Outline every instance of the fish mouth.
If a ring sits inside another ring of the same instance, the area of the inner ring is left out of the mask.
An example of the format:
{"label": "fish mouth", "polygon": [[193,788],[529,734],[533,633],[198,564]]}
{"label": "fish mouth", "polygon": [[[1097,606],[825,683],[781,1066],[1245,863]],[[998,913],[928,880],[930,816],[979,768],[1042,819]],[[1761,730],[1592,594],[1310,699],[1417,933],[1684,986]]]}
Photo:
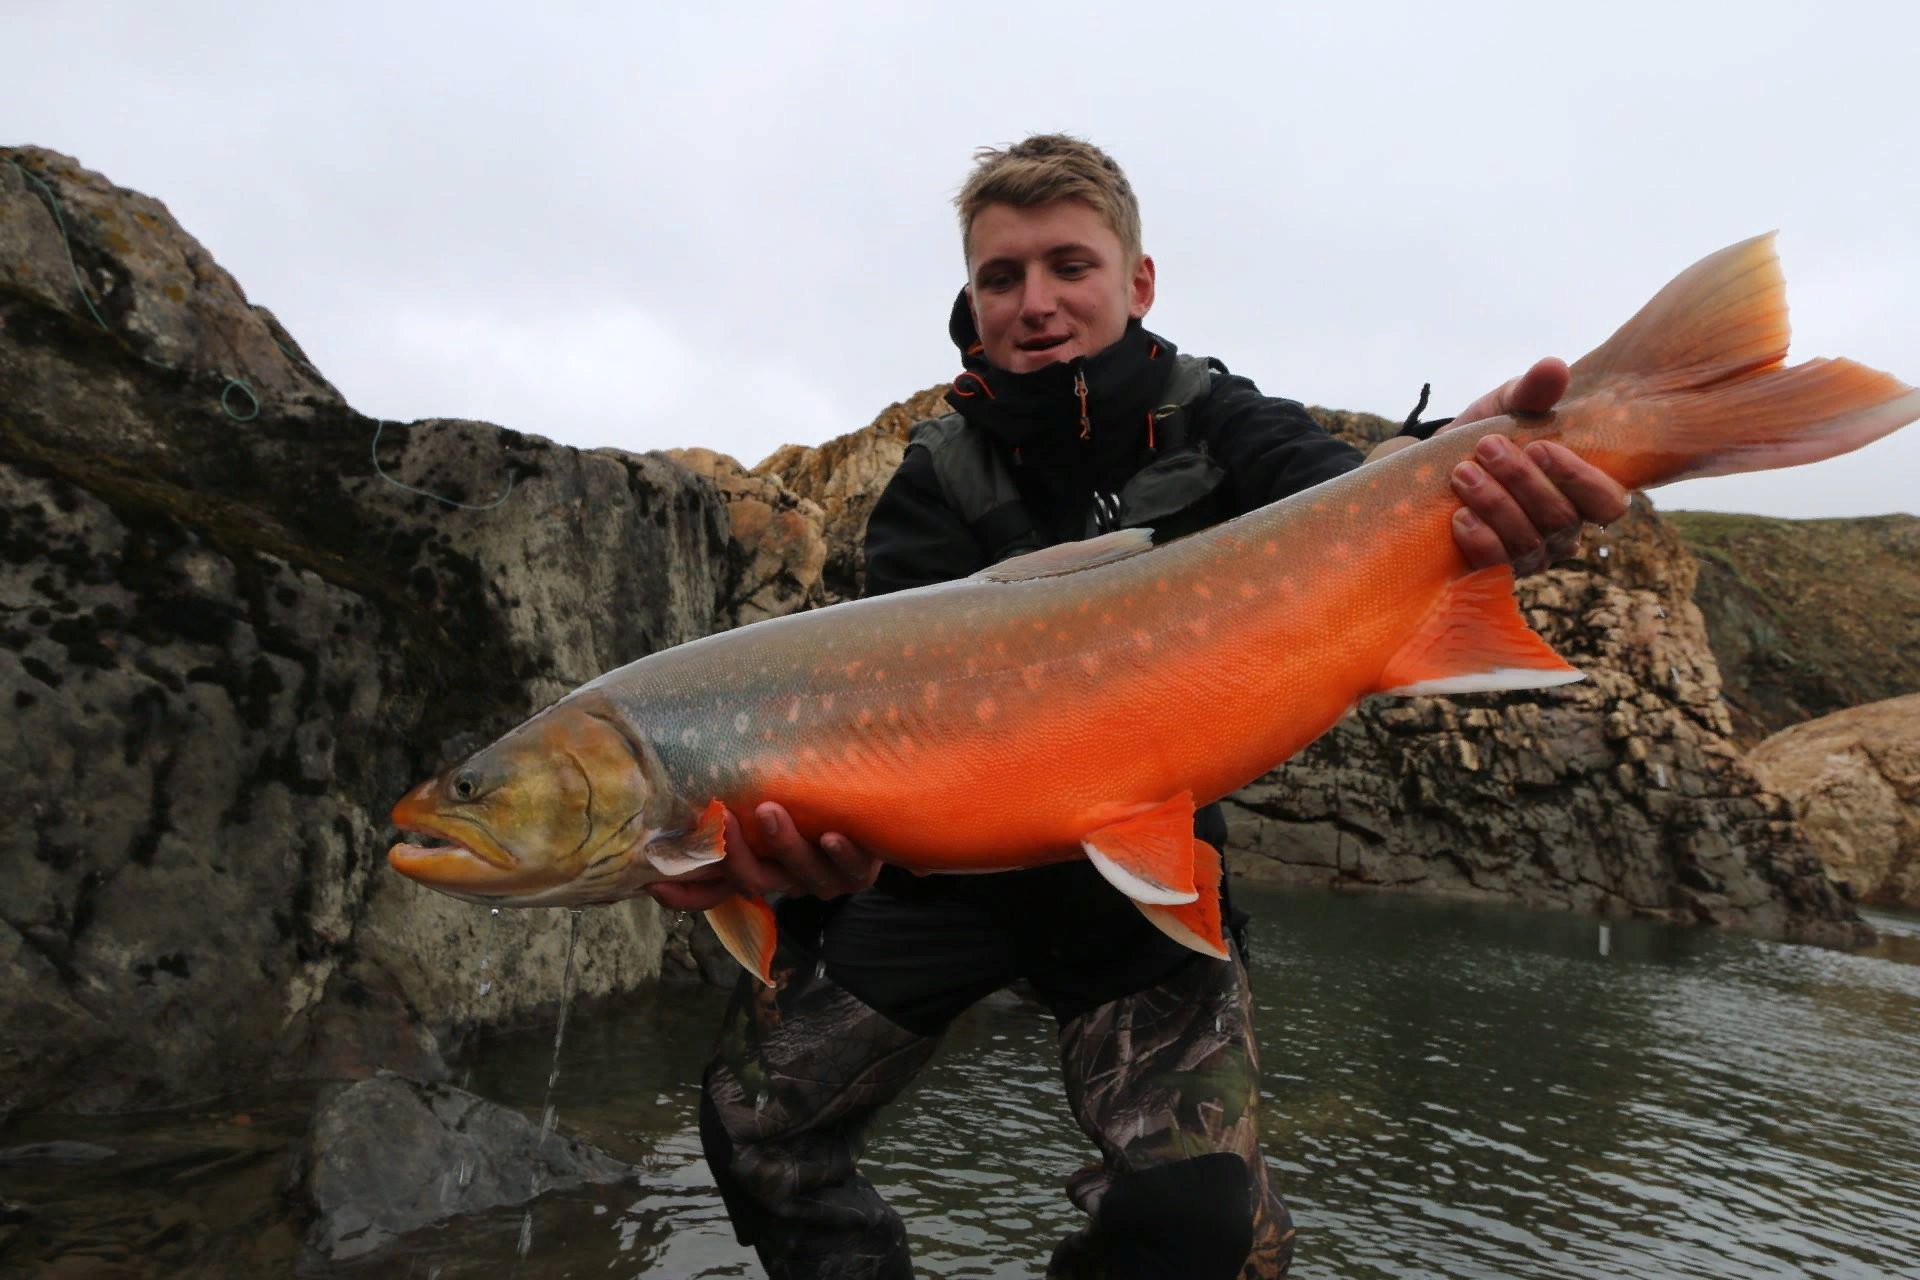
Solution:
{"label": "fish mouth", "polygon": [[516,860],[489,840],[467,842],[439,827],[415,820],[400,826],[402,839],[391,847],[388,853],[389,865],[403,875],[429,885],[475,888],[496,884],[519,869]]}

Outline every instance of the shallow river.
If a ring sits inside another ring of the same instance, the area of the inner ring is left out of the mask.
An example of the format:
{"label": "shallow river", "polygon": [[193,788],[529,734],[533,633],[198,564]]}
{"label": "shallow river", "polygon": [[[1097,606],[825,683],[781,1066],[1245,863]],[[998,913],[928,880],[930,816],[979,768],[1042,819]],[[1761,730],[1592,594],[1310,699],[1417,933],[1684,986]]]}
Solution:
{"label": "shallow river", "polygon": [[[1852,954],[1632,923],[1601,927],[1588,918],[1409,901],[1249,892],[1267,1104],[1266,1148],[1300,1228],[1297,1277],[1920,1277],[1920,919],[1874,914],[1885,940],[1871,952]],[[548,1196],[534,1208],[528,1256],[515,1259],[525,1212],[511,1209],[410,1237],[404,1252],[342,1274],[373,1277],[729,1277],[761,1274],[728,1230],[701,1163],[693,1125],[698,1079],[723,998],[713,990],[675,984],[639,1010],[573,1017],[561,1058],[560,1123],[647,1170],[641,1186]],[[955,1028],[934,1067],[873,1135],[864,1168],[907,1217],[921,1274],[945,1277],[1036,1277],[1054,1240],[1077,1224],[1059,1186],[1091,1153],[1062,1107],[1047,1016],[1009,996],[982,1005]],[[476,1093],[537,1112],[551,1059],[551,1031],[494,1037],[453,1068]]]}

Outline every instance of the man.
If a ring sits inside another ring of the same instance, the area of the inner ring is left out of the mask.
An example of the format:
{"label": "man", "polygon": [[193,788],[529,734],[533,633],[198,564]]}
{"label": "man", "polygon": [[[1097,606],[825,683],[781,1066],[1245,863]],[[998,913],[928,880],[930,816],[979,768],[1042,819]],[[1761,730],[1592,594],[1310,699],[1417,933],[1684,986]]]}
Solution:
{"label": "man", "polygon": [[[740,983],[702,1096],[701,1138],[736,1229],[776,1278],[910,1278],[903,1226],[853,1164],[863,1126],[930,1059],[939,1032],[978,997],[1023,978],[1057,1017],[1068,1102],[1102,1160],[1069,1180],[1068,1193],[1090,1222],[1056,1249],[1048,1274],[1059,1277],[1276,1277],[1290,1264],[1293,1230],[1257,1148],[1257,1071],[1244,960],[1203,957],[1165,938],[1085,861],[983,876],[921,878],[880,864],[837,834],[810,846],[777,805],[762,805],[759,856],[730,821],[727,858],[706,882],[661,884],[654,896],[678,910],[701,909],[738,889],[783,893],[775,987]],[[1141,251],[1138,205],[1121,169],[1095,146],[1045,134],[981,156],[957,199],[969,277],[949,323],[964,366],[948,397],[956,412],[922,425],[871,516],[866,545],[870,595],[947,580],[1018,553],[1128,525],[1151,526],[1160,540],[1219,522],[1363,465],[1360,454],[1320,430],[1297,403],[1268,397],[1215,362],[1185,357],[1141,325],[1155,298],[1155,263]],[[1583,518],[1605,524],[1623,513],[1627,496],[1611,480],[1555,445],[1515,446],[1490,436],[1456,472],[1455,540],[1468,562],[1537,570],[1576,539]],[[1549,359],[1469,407],[1458,420],[1551,408],[1568,385],[1566,365]],[[1216,805],[1196,816],[1196,834],[1219,847],[1227,835]],[[1372,456],[1404,448],[1430,429],[1413,424]]]}

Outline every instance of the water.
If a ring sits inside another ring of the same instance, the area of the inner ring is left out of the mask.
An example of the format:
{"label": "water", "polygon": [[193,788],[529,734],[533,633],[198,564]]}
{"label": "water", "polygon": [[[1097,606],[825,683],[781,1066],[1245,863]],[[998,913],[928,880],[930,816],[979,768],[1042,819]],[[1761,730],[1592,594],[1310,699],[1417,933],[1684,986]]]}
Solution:
{"label": "water", "polygon": [[[1301,1229],[1296,1276],[1318,1280],[1382,1277],[1918,1277],[1920,1264],[1920,918],[1875,914],[1886,939],[1873,952],[1850,954],[1615,921],[1603,956],[1599,922],[1578,917],[1395,900],[1245,892],[1255,914],[1255,989],[1265,1062],[1267,1152]],[[668,984],[625,1012],[576,1015],[564,1039],[563,1125],[643,1168],[640,1185],[566,1192],[413,1235],[399,1252],[341,1275],[377,1277],[583,1276],[735,1277],[761,1274],[732,1239],[700,1159],[694,1120],[698,1080],[725,997],[710,989]],[[864,1168],[907,1218],[921,1275],[1030,1278],[1077,1217],[1059,1187],[1091,1154],[1059,1098],[1050,1020],[1016,998],[996,997],[958,1024],[940,1058],[873,1136]],[[492,1038],[459,1064],[477,1093],[540,1114],[556,1056],[550,1029]],[[46,1173],[0,1168],[0,1197],[57,1210],[48,1196],[101,1197],[110,1169],[66,1170],[50,1193]],[[135,1189],[121,1182],[111,1198],[118,1215],[165,1215],[139,1198],[166,1194],[151,1178]],[[129,1138],[66,1121],[56,1135],[128,1146]],[[255,1183],[268,1182],[256,1152],[235,1163]],[[217,1250],[218,1231],[195,1228]]]}

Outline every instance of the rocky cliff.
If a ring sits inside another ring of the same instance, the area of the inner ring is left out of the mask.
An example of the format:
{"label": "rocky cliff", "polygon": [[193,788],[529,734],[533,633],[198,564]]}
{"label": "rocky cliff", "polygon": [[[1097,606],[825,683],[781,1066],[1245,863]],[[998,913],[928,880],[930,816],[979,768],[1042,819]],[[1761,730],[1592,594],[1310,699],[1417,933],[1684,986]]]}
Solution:
{"label": "rocky cliff", "polygon": [[[408,784],[596,673],[714,629],[856,593],[859,531],[913,421],[937,403],[937,389],[891,407],[873,426],[813,450],[785,450],[751,471],[708,451],[643,456],[575,450],[474,421],[381,424],[353,412],[277,323],[156,203],[51,152],[0,148],[0,697],[9,711],[0,745],[0,861],[11,888],[0,908],[0,1109],[136,1107],[227,1090],[275,1075],[350,1077],[383,1066],[432,1077],[447,1039],[477,1024],[517,1018],[557,997],[567,928],[552,912],[483,913],[385,873],[386,807]],[[1734,751],[1683,548],[1644,508],[1572,564],[1531,581],[1523,599],[1535,622],[1594,678],[1565,692],[1372,704],[1233,803],[1244,873],[1316,884],[1419,889],[1720,923],[1788,936],[1848,940],[1859,928],[1779,800],[1759,788]],[[585,913],[579,984],[588,999],[630,991],[657,973],[663,942],[659,915],[645,902]],[[1365,435],[1386,424],[1350,415],[1333,425]]]}
{"label": "rocky cliff", "polygon": [[1920,691],[1920,516],[1898,515],[1845,519],[1787,520],[1756,516],[1684,511],[1665,515],[1701,564],[1695,599],[1706,618],[1710,643],[1721,672],[1737,738],[1748,745],[1794,724],[1846,708]]}
{"label": "rocky cliff", "polygon": [[[583,452],[472,421],[379,424],[353,412],[285,334],[157,203],[45,150],[0,148],[0,698],[7,711],[0,743],[0,860],[9,888],[0,910],[0,1114],[20,1107],[131,1108],[235,1089],[275,1075],[353,1076],[379,1064],[432,1076],[439,1042],[468,1025],[517,1017],[558,997],[566,929],[557,912],[486,914],[386,872],[387,806],[409,783],[601,670],[712,630],[740,598],[740,560],[712,482],[662,457]],[[662,928],[650,903],[590,912],[583,929],[581,990],[591,996],[630,990],[657,972]]]}

